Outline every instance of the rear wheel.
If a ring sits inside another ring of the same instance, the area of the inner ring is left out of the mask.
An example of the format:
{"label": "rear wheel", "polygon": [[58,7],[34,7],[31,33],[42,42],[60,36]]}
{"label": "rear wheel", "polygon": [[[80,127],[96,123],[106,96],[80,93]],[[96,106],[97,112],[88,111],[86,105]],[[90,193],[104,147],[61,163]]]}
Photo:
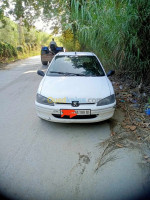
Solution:
{"label": "rear wheel", "polygon": [[42,63],[43,65],[47,65],[48,63],[48,61],[43,61]]}

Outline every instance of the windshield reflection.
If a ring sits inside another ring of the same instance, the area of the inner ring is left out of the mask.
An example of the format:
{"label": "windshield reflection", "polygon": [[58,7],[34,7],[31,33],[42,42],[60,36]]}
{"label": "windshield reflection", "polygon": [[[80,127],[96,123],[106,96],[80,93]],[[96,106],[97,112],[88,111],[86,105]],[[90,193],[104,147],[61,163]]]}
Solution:
{"label": "windshield reflection", "polygon": [[103,76],[105,75],[103,70],[99,62],[95,56],[56,56],[54,61],[52,62],[50,67],[47,72],[47,75],[50,76],[54,76],[58,75],[61,76],[64,74],[70,76],[74,75],[93,76]]}

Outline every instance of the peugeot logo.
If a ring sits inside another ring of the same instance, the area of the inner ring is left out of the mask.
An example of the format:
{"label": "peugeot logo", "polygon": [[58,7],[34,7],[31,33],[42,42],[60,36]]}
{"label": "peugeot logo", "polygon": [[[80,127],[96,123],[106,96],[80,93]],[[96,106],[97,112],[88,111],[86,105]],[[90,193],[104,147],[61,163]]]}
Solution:
{"label": "peugeot logo", "polygon": [[70,104],[74,107],[78,107],[79,105],[79,101],[72,101],[72,104]]}

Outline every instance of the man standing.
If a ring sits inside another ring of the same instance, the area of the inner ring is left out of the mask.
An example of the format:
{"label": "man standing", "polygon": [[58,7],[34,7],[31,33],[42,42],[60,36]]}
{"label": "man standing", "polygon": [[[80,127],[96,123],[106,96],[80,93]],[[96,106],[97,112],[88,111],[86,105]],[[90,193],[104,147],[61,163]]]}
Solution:
{"label": "man standing", "polygon": [[50,48],[52,52],[56,53],[56,49],[57,45],[55,41],[54,42],[54,38],[52,38],[52,41],[50,43]]}

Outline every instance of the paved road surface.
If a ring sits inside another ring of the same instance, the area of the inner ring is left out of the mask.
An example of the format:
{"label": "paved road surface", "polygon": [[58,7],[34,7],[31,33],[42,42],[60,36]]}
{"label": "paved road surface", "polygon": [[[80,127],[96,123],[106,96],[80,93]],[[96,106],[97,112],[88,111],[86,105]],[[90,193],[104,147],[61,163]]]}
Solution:
{"label": "paved road surface", "polygon": [[39,56],[16,62],[7,66],[5,70],[0,70],[0,189],[2,193],[12,198],[22,200],[102,200],[126,200],[130,198],[135,198],[144,192],[147,181],[146,176],[139,164],[142,155],[137,150],[121,149],[116,151],[111,153],[117,158],[101,166],[97,172],[95,172],[97,162],[103,151],[98,144],[106,139],[110,136],[110,132],[109,121],[93,124],[60,124],[48,122],[40,119],[36,116],[34,104],[35,97],[38,86],[42,78],[36,74],[37,69],[42,68]]}

